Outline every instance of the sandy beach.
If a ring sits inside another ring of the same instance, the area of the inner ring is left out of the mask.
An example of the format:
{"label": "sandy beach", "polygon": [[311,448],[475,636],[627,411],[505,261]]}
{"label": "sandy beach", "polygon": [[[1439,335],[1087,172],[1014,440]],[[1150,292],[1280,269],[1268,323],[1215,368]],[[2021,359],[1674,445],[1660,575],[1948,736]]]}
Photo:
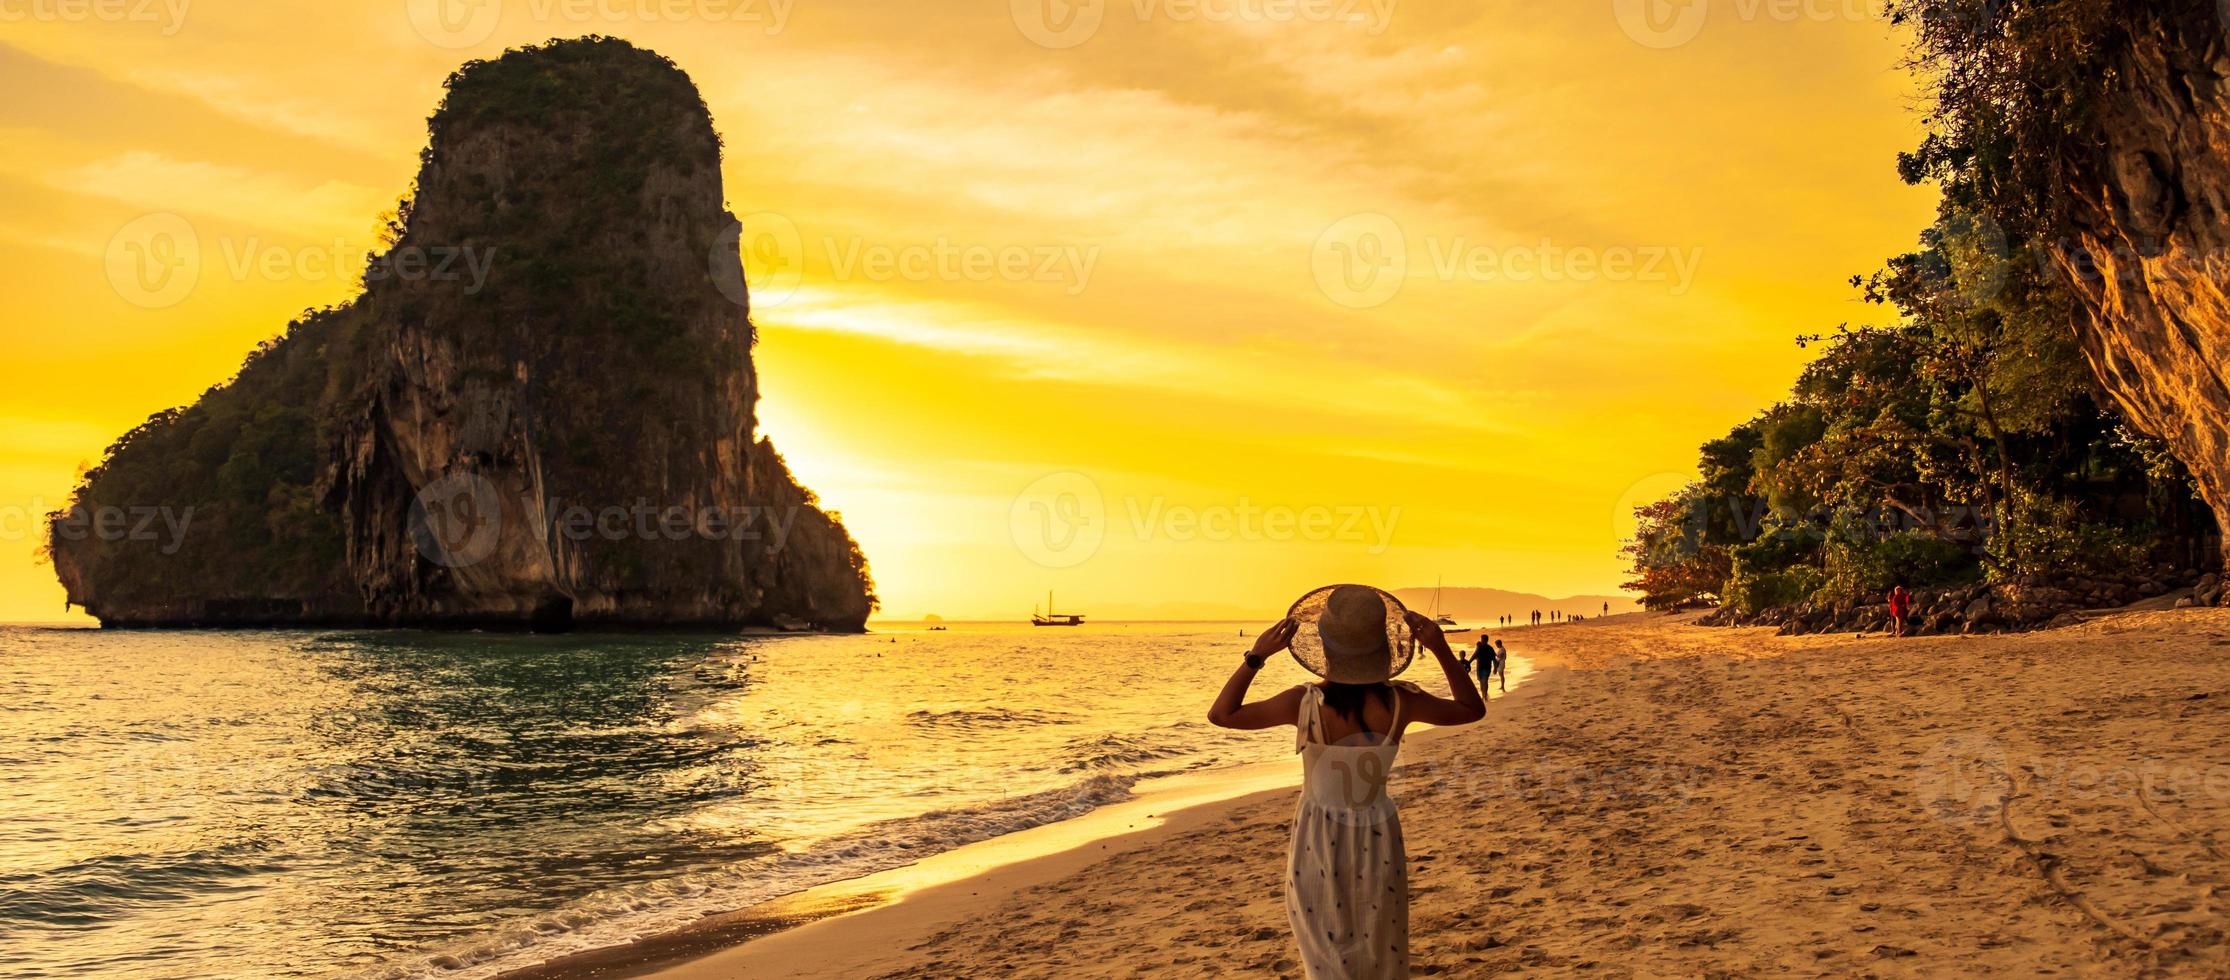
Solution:
{"label": "sandy beach", "polygon": [[[2230,757],[2230,609],[2117,611],[2059,631],[1983,638],[1777,637],[1767,630],[1699,628],[1685,616],[1638,615],[1501,633],[1544,670],[1476,726],[1410,742],[1395,781],[1410,846],[1415,970],[1419,975],[1555,974],[1637,976],[1786,972],[1820,975],[2006,974],[2219,975],[2230,972],[2223,890],[2230,877]],[[538,976],[726,977],[1299,975],[1279,893],[1294,791],[1280,788],[1131,823],[1139,829],[1011,863],[995,861],[1004,839],[973,848],[984,873],[917,890],[889,882],[806,893],[748,916],[628,950],[556,965]]]}

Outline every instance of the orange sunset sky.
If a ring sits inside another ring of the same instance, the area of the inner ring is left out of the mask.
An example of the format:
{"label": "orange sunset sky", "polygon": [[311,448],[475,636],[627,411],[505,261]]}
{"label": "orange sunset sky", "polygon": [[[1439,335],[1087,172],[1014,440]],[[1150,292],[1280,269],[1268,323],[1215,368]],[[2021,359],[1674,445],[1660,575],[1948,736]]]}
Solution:
{"label": "orange sunset sky", "polygon": [[[745,225],[767,433],[865,547],[889,618],[1018,618],[1049,590],[1095,618],[1272,616],[1321,581],[1494,586],[1555,594],[1614,591],[1624,572],[1616,551],[1630,507],[1691,475],[1697,446],[1779,397],[1805,359],[1792,337],[1873,316],[1844,280],[1910,245],[1930,218],[1935,193],[1896,181],[1892,155],[1917,139],[1916,86],[1899,67],[1900,39],[1863,4],[1326,0],[947,0],[452,0],[355,2],[7,0],[0,4],[0,324],[0,620],[65,619],[34,516],[65,501],[79,468],[152,411],[191,401],[300,310],[349,298],[379,215],[407,190],[444,77],[461,62],[557,36],[613,34],[668,55],[695,79],[726,142],[726,193]],[[199,252],[193,286],[175,298],[118,287],[115,248],[152,214],[182,218]]]}

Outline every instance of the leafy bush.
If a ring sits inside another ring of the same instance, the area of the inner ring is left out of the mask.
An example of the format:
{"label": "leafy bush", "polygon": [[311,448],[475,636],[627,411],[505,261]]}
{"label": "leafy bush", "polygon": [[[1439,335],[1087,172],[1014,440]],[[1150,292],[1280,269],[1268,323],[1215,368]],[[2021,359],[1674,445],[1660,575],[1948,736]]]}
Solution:
{"label": "leafy bush", "polygon": [[1902,531],[1871,539],[1831,537],[1824,550],[1825,587],[1835,597],[1870,597],[1882,595],[1896,585],[1917,588],[1967,584],[1979,578],[1982,570],[1976,554],[1961,545],[1923,533]]}
{"label": "leafy bush", "polygon": [[1752,566],[1738,558],[1726,586],[1725,604],[1746,614],[1805,601],[1821,588],[1825,581],[1825,574],[1816,566],[1799,564],[1779,571]]}
{"label": "leafy bush", "polygon": [[2100,522],[2086,520],[2075,502],[2031,494],[2022,496],[2015,505],[2021,519],[1993,541],[1993,549],[2005,556],[2001,577],[2014,577],[2045,572],[2090,574],[2124,571],[2147,564],[2151,545],[2142,530],[2119,528]]}

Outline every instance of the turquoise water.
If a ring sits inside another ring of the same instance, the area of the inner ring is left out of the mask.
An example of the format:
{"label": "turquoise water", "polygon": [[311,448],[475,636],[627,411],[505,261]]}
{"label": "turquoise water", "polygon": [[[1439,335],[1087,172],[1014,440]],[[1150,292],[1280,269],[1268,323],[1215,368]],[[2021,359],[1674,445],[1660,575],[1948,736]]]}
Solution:
{"label": "turquoise water", "polygon": [[[704,913],[744,907],[819,883],[897,866],[922,855],[1077,814],[1124,797],[1142,776],[1283,757],[1290,740],[1214,730],[1199,719],[1246,643],[1235,625],[1097,625],[1074,631],[955,624],[948,632],[901,628],[851,637],[551,637],[395,632],[150,633],[0,628],[0,976],[479,976],[679,926]],[[1283,659],[1260,682],[1265,693],[1305,679]]]}

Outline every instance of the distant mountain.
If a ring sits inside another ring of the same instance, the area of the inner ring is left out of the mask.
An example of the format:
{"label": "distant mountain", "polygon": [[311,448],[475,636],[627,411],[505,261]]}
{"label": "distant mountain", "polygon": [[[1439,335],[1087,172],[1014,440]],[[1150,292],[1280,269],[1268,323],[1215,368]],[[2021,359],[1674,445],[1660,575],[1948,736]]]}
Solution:
{"label": "distant mountain", "polygon": [[[1448,587],[1439,590],[1439,611],[1466,625],[1490,624],[1503,615],[1515,616],[1523,623],[1533,610],[1563,612],[1571,615],[1602,616],[1606,602],[1611,614],[1639,611],[1641,607],[1632,597],[1612,595],[1583,595],[1560,598],[1488,588]],[[1394,594],[1405,604],[1419,612],[1434,612],[1435,587],[1395,589]]]}

